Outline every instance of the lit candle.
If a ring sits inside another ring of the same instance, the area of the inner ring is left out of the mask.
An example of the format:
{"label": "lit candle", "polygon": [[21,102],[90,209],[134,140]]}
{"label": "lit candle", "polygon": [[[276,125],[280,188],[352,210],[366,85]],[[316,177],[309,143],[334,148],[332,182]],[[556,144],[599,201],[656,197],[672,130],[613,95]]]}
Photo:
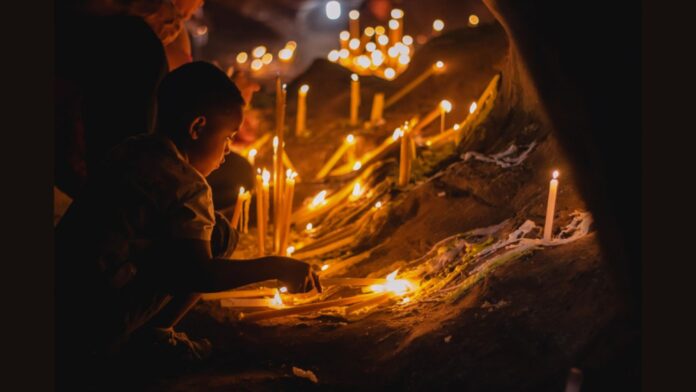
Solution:
{"label": "lit candle", "polygon": [[232,218],[230,222],[231,226],[234,228],[238,227],[239,220],[242,213],[244,199],[245,187],[240,187],[233,214]]}
{"label": "lit candle", "polygon": [[358,125],[358,111],[360,103],[360,85],[359,78],[357,74],[353,73],[351,76],[351,90],[350,113],[350,125]]}
{"label": "lit candle", "polygon": [[440,104],[441,119],[440,124],[440,133],[444,133],[445,127],[445,117],[446,113],[449,113],[452,109],[452,103],[447,100],[442,100]]}
{"label": "lit candle", "polygon": [[271,174],[267,169],[263,169],[262,173],[263,189],[263,220],[262,218],[264,229],[264,245],[265,243],[265,238],[268,232],[269,213],[270,205],[270,190],[269,192],[270,184]]}
{"label": "lit candle", "polygon": [[399,100],[422,83],[433,74],[444,71],[444,64],[442,61],[438,61],[430,67],[408,84],[388,98],[385,103],[384,108],[388,108]]}
{"label": "lit candle", "polygon": [[284,151],[284,125],[285,115],[286,93],[286,85],[281,83],[280,76],[278,76],[276,80],[276,136],[278,140],[278,145],[277,150],[278,154],[278,158],[276,162],[275,173],[275,182],[276,190],[274,190],[274,195],[277,195],[277,204],[274,205],[274,230],[277,232],[276,228],[278,224],[279,214],[279,210],[275,207],[280,205],[283,193],[284,179],[285,172],[282,158]]}
{"label": "lit candle", "polygon": [[558,179],[559,173],[556,169],[552,175],[549,187],[549,192],[547,204],[546,216],[543,234],[543,241],[550,241],[552,236],[554,215],[555,211],[556,200],[558,185]]}
{"label": "lit candle", "polygon": [[281,230],[279,248],[281,256],[287,256],[287,247],[291,217],[295,180],[296,173],[295,173],[288,169],[286,176],[285,192],[282,203]]}
{"label": "lit candle", "polygon": [[444,22],[440,19],[436,19],[433,23],[433,32],[434,30],[435,34],[439,34],[444,28],[445,26]]}
{"label": "lit candle", "polygon": [[243,215],[243,221],[242,232],[244,233],[248,233],[249,213],[251,199],[251,195],[249,191],[248,191],[244,193]]}
{"label": "lit candle", "polygon": [[[273,189],[273,235],[274,239],[277,238],[278,231],[277,226],[277,222],[276,218],[278,214],[279,202],[280,198],[279,191],[278,178],[279,164],[282,168],[282,158],[278,154],[279,143],[278,140],[278,136],[274,136],[272,144],[273,144],[273,169],[272,173]],[[275,240],[274,243],[275,246]]]}
{"label": "lit candle", "polygon": [[350,33],[347,31],[343,31],[339,34],[340,48],[343,50],[347,50],[348,48],[350,37]]}
{"label": "lit candle", "polygon": [[259,168],[259,172],[256,176],[256,180],[255,184],[256,188],[256,200],[257,222],[259,257],[263,256],[265,253],[265,226],[266,222],[264,212],[265,212],[264,201],[264,185],[263,176]]}
{"label": "lit candle", "polygon": [[407,185],[410,179],[410,146],[408,140],[408,133],[405,127],[403,129],[399,129],[399,137],[401,138],[400,153],[400,161],[399,172],[398,185],[402,187]]}
{"label": "lit candle", "polygon": [[384,93],[375,93],[373,100],[370,122],[374,124],[380,123],[383,119],[384,97]]}
{"label": "lit candle", "polygon": [[375,31],[373,27],[366,27],[361,38],[361,47],[365,47],[367,50],[367,46],[371,40],[375,33]]}
{"label": "lit candle", "polygon": [[402,25],[402,21],[395,19],[391,19],[388,24],[389,28],[389,38],[390,42],[395,43],[400,42],[402,38],[402,34],[403,30]]}
{"label": "lit candle", "polygon": [[360,32],[359,19],[360,15],[359,11],[355,10],[351,10],[349,13],[349,30],[351,39],[360,39]]}
{"label": "lit candle", "polygon": [[258,152],[256,149],[252,148],[248,153],[247,155],[249,163],[252,165],[252,168],[255,164],[255,158]]}
{"label": "lit candle", "polygon": [[296,136],[300,136],[304,134],[306,127],[306,98],[309,86],[305,84],[300,87],[298,91],[298,100],[297,115],[296,132]]}
{"label": "lit candle", "polygon": [[438,117],[443,112],[443,108],[451,107],[451,102],[444,100],[438,104],[438,106],[425,116],[425,117],[422,121],[418,122],[414,128],[414,131],[418,131],[422,129],[428,125]]}
{"label": "lit candle", "polygon": [[350,134],[346,136],[346,143],[348,144],[348,148],[346,152],[346,156],[348,164],[354,165],[354,164],[356,160],[356,138],[351,134]]}
{"label": "lit candle", "polygon": [[356,142],[353,136],[349,134],[341,145],[320,170],[317,174],[315,178],[318,180],[322,179],[328,175],[331,170],[345,153],[352,147],[350,146]]}

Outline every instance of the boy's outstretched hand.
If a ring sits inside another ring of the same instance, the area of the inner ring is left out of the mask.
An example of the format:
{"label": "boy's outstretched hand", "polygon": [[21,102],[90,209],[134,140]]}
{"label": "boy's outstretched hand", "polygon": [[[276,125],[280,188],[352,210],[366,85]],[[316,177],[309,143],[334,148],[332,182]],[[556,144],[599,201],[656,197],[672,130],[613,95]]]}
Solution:
{"label": "boy's outstretched hand", "polygon": [[322,291],[318,276],[310,264],[289,257],[275,256],[274,260],[277,265],[278,276],[278,280],[282,282],[287,288],[289,293],[303,293],[315,289],[319,292]]}

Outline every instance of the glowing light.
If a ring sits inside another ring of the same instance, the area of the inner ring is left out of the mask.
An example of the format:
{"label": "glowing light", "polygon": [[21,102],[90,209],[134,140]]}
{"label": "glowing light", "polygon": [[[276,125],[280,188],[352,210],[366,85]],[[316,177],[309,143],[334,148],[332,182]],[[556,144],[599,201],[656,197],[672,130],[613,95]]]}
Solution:
{"label": "glowing light", "polygon": [[468,19],[469,24],[472,26],[476,26],[479,24],[479,20],[480,21],[478,16],[474,14],[471,14]]}
{"label": "glowing light", "polygon": [[349,18],[352,20],[357,20],[360,16],[360,15],[359,11],[355,10],[351,10],[349,13]]}
{"label": "glowing light", "polygon": [[446,100],[442,100],[440,103],[440,108],[447,113],[449,113],[452,109],[452,104],[450,101]]}
{"label": "glowing light", "polygon": [[324,190],[320,192],[319,192],[313,199],[310,205],[310,208],[316,208],[317,206],[326,204],[326,200],[325,199],[327,192],[328,191]]}
{"label": "glowing light", "polygon": [[553,179],[557,179],[559,176],[559,172],[558,170],[554,170],[552,174]]}
{"label": "glowing light", "polygon": [[384,27],[382,26],[378,26],[374,28],[376,35],[384,35],[386,31]]}
{"label": "glowing light", "polygon": [[361,162],[360,161],[356,161],[353,166],[352,169],[354,171],[359,171],[362,166]]}
{"label": "glowing light", "polygon": [[382,203],[381,201],[377,201],[374,206],[375,209],[380,209],[382,207]]}
{"label": "glowing light", "polygon": [[309,232],[310,231],[313,229],[313,225],[310,221],[310,223],[307,223],[305,230]]}
{"label": "glowing light", "polygon": [[289,257],[290,256],[294,253],[295,249],[295,247],[291,245],[286,248],[286,253]]}
{"label": "glowing light", "polygon": [[336,50],[332,50],[328,55],[328,59],[329,61],[334,62],[338,61],[339,57],[339,52]]}
{"label": "glowing light", "polygon": [[245,192],[245,188],[242,186],[241,186],[239,191],[239,195],[243,195]]}
{"label": "glowing light", "polygon": [[330,1],[326,4],[325,9],[326,15],[329,19],[334,20],[338,19],[341,15],[341,7],[339,2],[337,1]]}
{"label": "glowing light", "polygon": [[279,291],[276,291],[275,296],[269,301],[271,307],[281,307],[283,306],[283,302]]}
{"label": "glowing light", "polygon": [[264,64],[267,65],[271,63],[273,59],[273,55],[271,53],[267,53],[263,55],[261,59]]}
{"label": "glowing light", "polygon": [[392,136],[393,141],[395,141],[399,139],[404,133],[400,127],[398,128],[396,128],[393,133]]}
{"label": "glowing light", "polygon": [[394,45],[394,49],[395,47],[401,55],[409,55],[410,53],[410,48],[407,46],[400,42]]}
{"label": "glowing light", "polygon": [[477,110],[477,103],[473,101],[469,108],[469,113],[472,114]]}
{"label": "glowing light", "polygon": [[396,277],[398,270],[397,270],[387,275],[387,282],[384,284],[379,284],[371,285],[370,288],[373,292],[381,293],[384,292],[390,292],[401,296],[411,291],[415,290],[415,285],[408,280],[404,279],[396,279]]}
{"label": "glowing light", "polygon": [[377,42],[381,45],[386,46],[389,42],[389,38],[385,35],[381,35],[377,38]]}
{"label": "glowing light", "polygon": [[278,52],[278,58],[283,61],[287,61],[291,59],[292,58],[294,53],[292,49],[286,48],[282,49]]}
{"label": "glowing light", "polygon": [[279,144],[278,136],[274,136],[274,137],[272,141],[272,145],[275,153],[276,150],[277,151]]}
{"label": "glowing light", "polygon": [[388,25],[391,30],[395,30],[399,28],[399,23],[397,20],[393,19],[391,19],[388,24]]}
{"label": "glowing light", "polygon": [[262,173],[262,177],[263,185],[268,185],[270,181],[271,175],[271,174],[268,170],[264,169],[263,169]]}
{"label": "glowing light", "polygon": [[362,193],[362,189],[360,183],[358,182],[356,182],[353,187],[352,193],[351,195],[353,199],[356,199],[360,197]]}
{"label": "glowing light", "polygon": [[391,10],[391,17],[395,19],[399,19],[403,17],[404,15],[404,14],[403,10],[396,8]]}
{"label": "glowing light", "polygon": [[248,157],[250,158],[254,158],[257,154],[259,152],[255,149],[251,149],[248,153]]}
{"label": "glowing light", "polygon": [[364,30],[364,34],[368,37],[372,37],[375,33],[375,29],[372,27],[366,27]]}
{"label": "glowing light", "polygon": [[413,38],[409,35],[404,35],[402,39],[402,41],[405,45],[409,45],[409,46],[413,44]]}
{"label": "glowing light", "polygon": [[379,67],[384,61],[384,57],[383,52],[377,50],[377,51],[372,52],[371,55],[372,62],[375,66]]}
{"label": "glowing light", "polygon": [[365,48],[367,52],[372,52],[376,50],[376,44],[373,42],[368,42],[365,47]]}
{"label": "glowing light", "polygon": [[309,85],[305,84],[300,87],[299,91],[301,94],[305,94],[307,93],[309,89]]}
{"label": "glowing light", "polygon": [[434,66],[436,70],[441,70],[443,69],[445,65],[444,62],[440,61],[437,61]]}
{"label": "glowing light", "polygon": [[358,81],[359,79],[358,75],[354,73],[352,74],[351,75],[351,79],[354,81]]}
{"label": "glowing light", "polygon": [[280,287],[279,291],[282,293],[287,293],[288,291],[287,287],[283,286],[284,287]]}
{"label": "glowing light", "polygon": [[236,57],[236,61],[241,64],[245,63],[248,59],[248,54],[245,52],[240,52]]}
{"label": "glowing light", "polygon": [[410,60],[410,56],[401,54],[403,55],[401,55],[399,56],[398,61],[400,64],[405,65],[409,64]]}
{"label": "glowing light", "polygon": [[297,48],[297,42],[292,40],[286,43],[286,48],[287,48],[293,51]]}
{"label": "glowing light", "polygon": [[351,144],[353,144],[355,142],[355,138],[354,135],[350,134],[348,134],[345,139],[346,143]]}
{"label": "glowing light", "polygon": [[406,304],[410,302],[410,297],[405,297],[403,298],[401,303],[404,304]]}
{"label": "glowing light", "polygon": [[385,76],[388,80],[392,80],[396,75],[396,73],[394,69],[392,68],[386,68],[384,72]]}
{"label": "glowing light", "polygon": [[329,265],[327,264],[323,264],[325,265],[322,265],[321,269],[322,271],[326,271],[329,267]]}
{"label": "glowing light", "polygon": [[357,57],[356,61],[359,67],[366,68],[370,67],[371,61],[370,63],[370,58],[365,55],[362,55]]}
{"label": "glowing light", "polygon": [[339,52],[339,57],[342,59],[347,59],[349,57],[349,53],[348,49],[341,49]]}
{"label": "glowing light", "polygon": [[351,50],[356,50],[359,48],[360,44],[360,40],[356,38],[349,40],[349,45],[348,45]]}
{"label": "glowing light", "polygon": [[453,127],[454,131],[456,131],[460,129],[460,125],[459,124],[455,124]]}
{"label": "glowing light", "polygon": [[291,179],[295,179],[298,175],[298,173],[293,171],[292,169],[287,169],[286,174],[286,178]]}
{"label": "glowing light", "polygon": [[400,53],[398,47],[394,46],[393,46],[389,48],[387,52],[388,56],[392,58],[396,58]]}
{"label": "glowing light", "polygon": [[251,64],[251,68],[253,71],[257,71],[261,69],[263,66],[263,62],[259,59],[254,59]]}
{"label": "glowing light", "polygon": [[255,58],[261,58],[267,52],[267,48],[265,46],[261,45],[253,49],[252,54],[254,57]]}
{"label": "glowing light", "polygon": [[203,36],[207,34],[208,30],[207,26],[203,25],[204,26],[199,26],[196,30],[196,34],[199,36]]}
{"label": "glowing light", "polygon": [[433,23],[433,30],[436,30],[434,31],[439,32],[443,30],[445,25],[443,21],[440,19],[436,19]]}
{"label": "glowing light", "polygon": [[339,39],[342,41],[348,41],[350,38],[350,34],[349,32],[344,30],[345,31],[341,31],[339,35]]}

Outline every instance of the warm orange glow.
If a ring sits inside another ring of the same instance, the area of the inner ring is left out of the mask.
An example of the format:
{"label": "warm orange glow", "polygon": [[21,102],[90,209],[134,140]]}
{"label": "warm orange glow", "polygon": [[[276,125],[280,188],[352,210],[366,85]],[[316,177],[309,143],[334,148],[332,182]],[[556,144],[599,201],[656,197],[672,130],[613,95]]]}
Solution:
{"label": "warm orange glow", "polygon": [[553,179],[557,179],[559,176],[559,172],[558,170],[554,170],[552,174]]}
{"label": "warm orange glow", "polygon": [[413,43],[413,38],[409,35],[404,35],[402,39],[402,42],[406,45],[412,45]]}
{"label": "warm orange glow", "polygon": [[385,76],[388,80],[392,80],[396,75],[396,73],[394,69],[392,68],[386,68],[384,72]]}
{"label": "warm orange glow", "polygon": [[353,166],[353,168],[352,166],[353,171],[359,171],[362,166],[362,165],[360,161],[356,161]]}
{"label": "warm orange glow", "polygon": [[359,79],[359,78],[357,74],[353,73],[352,75],[351,73],[351,78],[352,80],[357,82]]}
{"label": "warm orange glow", "polygon": [[252,54],[255,58],[261,58],[267,52],[267,48],[265,46],[261,45],[253,49]]}
{"label": "warm orange glow", "polygon": [[366,51],[370,52],[374,52],[372,51],[376,50],[376,44],[373,42],[368,42],[365,46]]}
{"label": "warm orange glow", "polygon": [[297,42],[292,40],[286,43],[286,48],[287,48],[293,51],[297,48]]}
{"label": "warm orange glow", "polygon": [[452,104],[450,101],[446,100],[442,100],[440,103],[440,108],[447,113],[451,112],[452,108]]}
{"label": "warm orange glow", "polygon": [[460,125],[459,124],[455,124],[453,127],[454,130],[456,131],[460,129]]}
{"label": "warm orange glow", "polygon": [[476,102],[472,102],[472,103],[470,106],[469,111],[472,115],[477,109],[477,104]]}
{"label": "warm orange glow", "polygon": [[390,14],[392,18],[397,19],[403,18],[404,14],[403,10],[395,8],[396,9],[392,9]]}
{"label": "warm orange glow", "polygon": [[338,61],[339,57],[339,52],[336,50],[332,50],[327,56],[329,61],[334,62]]}
{"label": "warm orange glow", "polygon": [[352,50],[357,50],[360,46],[360,40],[356,38],[349,40],[349,48]]}
{"label": "warm orange glow", "polygon": [[379,35],[378,39],[377,37],[377,42],[381,45],[386,46],[389,42],[389,38],[385,35]]}
{"label": "warm orange glow", "polygon": [[253,71],[257,71],[261,69],[263,66],[263,62],[259,59],[254,59],[251,64],[251,68]]}
{"label": "warm orange glow", "polygon": [[327,204],[325,199],[327,192],[326,190],[323,190],[317,194],[313,199],[310,205],[310,208],[315,208],[321,205]]}
{"label": "warm orange glow", "polygon": [[436,30],[434,31],[439,32],[443,30],[445,25],[443,21],[440,19],[436,19],[433,23],[433,30]]}
{"label": "warm orange glow", "polygon": [[382,207],[382,203],[381,201],[377,201],[374,206],[375,209],[380,209]]}
{"label": "warm orange glow", "polygon": [[379,26],[375,27],[375,33],[378,35],[384,35],[386,31],[384,27],[385,26]]}
{"label": "warm orange glow", "polygon": [[341,49],[339,52],[339,57],[342,59],[347,59],[349,57],[349,53],[348,49]]}
{"label": "warm orange glow", "polygon": [[329,267],[329,265],[327,264],[323,264],[325,265],[322,265],[321,269],[322,271],[326,271]]}
{"label": "warm orange glow", "polygon": [[468,20],[470,25],[475,26],[477,26],[479,23],[479,18],[477,15],[473,14],[469,16]]}
{"label": "warm orange glow", "polygon": [[354,135],[350,134],[348,134],[345,139],[345,142],[349,144],[353,144],[355,141],[355,139]]}
{"label": "warm orange glow", "polygon": [[356,10],[351,10],[349,13],[349,18],[353,20],[355,20],[359,19],[360,16],[360,12]]}
{"label": "warm orange glow", "polygon": [[286,248],[286,252],[287,256],[292,256],[295,250],[295,247],[291,245]]}
{"label": "warm orange glow", "polygon": [[339,35],[339,39],[343,41],[348,41],[350,38],[350,34],[349,32],[344,30],[345,31],[341,31]]}
{"label": "warm orange glow", "polygon": [[248,59],[248,54],[245,52],[240,52],[236,57],[236,61],[241,64],[245,63]]}
{"label": "warm orange glow", "polygon": [[372,27],[366,27],[364,30],[364,34],[368,37],[372,37],[375,33],[375,29]]}
{"label": "warm orange glow", "polygon": [[401,54],[403,55],[399,55],[398,62],[403,65],[408,65],[410,61],[410,56]]}
{"label": "warm orange glow", "polygon": [[267,186],[270,182],[271,174],[269,171],[264,168],[262,172],[262,177],[263,185]]}
{"label": "warm orange glow", "polygon": [[394,19],[391,19],[388,24],[388,25],[391,30],[395,30],[399,28],[399,24],[400,25],[398,21]]}
{"label": "warm orange glow", "polygon": [[358,66],[362,68],[366,68],[370,67],[371,61],[370,63],[370,58],[365,55],[360,55],[362,56],[358,56],[356,60]]}
{"label": "warm orange glow", "polygon": [[287,61],[291,59],[292,58],[294,53],[292,49],[286,48],[282,49],[278,52],[278,58],[283,61]]}
{"label": "warm orange glow", "polygon": [[263,55],[261,59],[264,64],[267,65],[271,63],[273,59],[273,55],[271,53],[267,53]]}
{"label": "warm orange glow", "polygon": [[396,128],[393,133],[392,136],[393,141],[395,141],[399,139],[404,134],[401,128],[399,127],[400,128]]}
{"label": "warm orange glow", "polygon": [[310,231],[313,229],[313,225],[310,221],[310,223],[307,223],[305,230],[309,232]]}
{"label": "warm orange glow", "polygon": [[382,292],[390,292],[401,296],[411,291],[415,290],[415,285],[408,280],[404,279],[396,279],[396,276],[399,270],[397,270],[386,276],[387,282],[384,284],[379,284],[371,285],[370,288],[373,292],[381,293]]}

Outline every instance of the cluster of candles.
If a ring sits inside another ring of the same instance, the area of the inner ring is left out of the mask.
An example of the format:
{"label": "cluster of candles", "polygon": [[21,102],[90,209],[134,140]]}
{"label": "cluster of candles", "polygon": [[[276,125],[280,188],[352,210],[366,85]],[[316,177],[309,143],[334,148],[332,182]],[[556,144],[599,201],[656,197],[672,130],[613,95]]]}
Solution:
{"label": "cluster of candles", "polygon": [[332,50],[328,55],[329,61],[336,62],[360,75],[373,75],[389,80],[393,79],[407,68],[413,55],[414,41],[412,37],[404,34],[404,12],[400,9],[391,9],[391,18],[388,23],[388,29],[383,26],[368,26],[361,31],[359,10],[352,10],[349,14],[349,29],[342,31],[339,35],[340,49]]}
{"label": "cluster of candles", "polygon": [[[235,60],[238,68],[243,69],[249,69],[254,72],[258,72],[273,63],[274,59],[273,55],[265,45],[256,46],[249,54],[245,51],[239,52],[236,56]],[[291,62],[293,60],[297,44],[295,41],[288,41],[283,48],[278,51],[277,58],[280,62],[287,63]]]}

